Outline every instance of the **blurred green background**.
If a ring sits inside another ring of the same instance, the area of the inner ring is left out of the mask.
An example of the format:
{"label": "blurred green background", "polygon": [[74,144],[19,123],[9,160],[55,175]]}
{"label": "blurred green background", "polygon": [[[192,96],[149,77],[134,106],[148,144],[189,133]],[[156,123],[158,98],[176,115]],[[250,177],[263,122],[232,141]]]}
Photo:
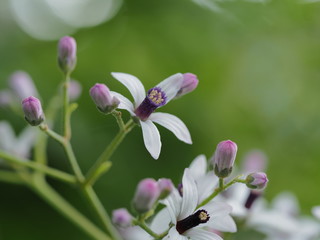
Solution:
{"label": "blurred green background", "polygon": [[[309,214],[311,207],[319,203],[320,163],[320,126],[319,96],[320,86],[320,3],[302,4],[289,0],[273,1],[263,4],[242,1],[220,2],[221,12],[213,12],[186,0],[129,0],[124,2],[119,12],[112,20],[95,27],[80,30],[74,34],[78,44],[78,63],[73,77],[81,82],[83,90],[78,109],[73,116],[73,145],[83,170],[88,169],[117,132],[117,125],[113,118],[100,114],[96,109],[88,93],[91,86],[97,82],[106,83],[111,89],[131,97],[128,91],[110,76],[111,71],[130,73],[138,77],[148,89],[175,72],[191,72],[196,74],[200,81],[197,91],[171,103],[159,110],[174,114],[183,120],[190,130],[194,145],[186,145],[175,138],[172,133],[159,126],[163,145],[159,160],[153,160],[144,147],[140,128],[136,128],[125,140],[112,158],[114,164],[110,172],[100,179],[95,187],[102,201],[109,211],[121,207],[129,207],[136,185],[140,179],[147,177],[171,177],[177,184],[185,168],[199,153],[211,157],[219,141],[230,139],[238,143],[238,164],[249,150],[258,148],[265,151],[269,159],[268,173],[270,182],[265,195],[268,200],[280,192],[288,189],[297,195],[304,213]],[[26,188],[0,183],[1,190],[0,207],[0,239],[8,240],[27,239],[70,239],[87,240],[87,236]],[[1,21],[0,26],[0,87],[5,89],[9,75],[16,70],[25,70],[31,75],[41,93],[44,107],[54,94],[62,78],[56,63],[56,51],[57,41],[39,41],[28,36],[12,21]],[[60,145],[50,140],[49,155],[50,165],[66,171],[71,171]],[[84,212],[90,215],[86,202],[75,190],[52,181],[53,185]],[[6,110],[0,110],[0,120],[7,119],[13,122],[18,133],[27,123]],[[124,113],[126,120],[129,115]],[[58,122],[57,130],[61,129]]]}

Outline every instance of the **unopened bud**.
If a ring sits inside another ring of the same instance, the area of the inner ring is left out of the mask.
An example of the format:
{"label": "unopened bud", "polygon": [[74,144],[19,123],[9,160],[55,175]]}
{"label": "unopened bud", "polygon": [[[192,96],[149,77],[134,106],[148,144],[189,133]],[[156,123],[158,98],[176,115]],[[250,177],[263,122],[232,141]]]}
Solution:
{"label": "unopened bud", "polygon": [[61,38],[58,44],[58,63],[61,70],[66,74],[66,73],[70,73],[74,70],[76,63],[77,59],[76,54],[76,50],[77,48],[75,39],[69,36],[66,36]]}
{"label": "unopened bud", "polygon": [[69,86],[68,91],[70,100],[73,101],[77,100],[81,94],[82,90],[81,84],[77,81],[76,80],[72,80],[69,82]]}
{"label": "unopened bud", "polygon": [[139,182],[133,201],[133,206],[135,210],[139,213],[144,213],[150,210],[153,206],[158,198],[160,194],[160,192],[158,184],[154,179],[147,178]]}
{"label": "unopened bud", "polygon": [[34,96],[38,97],[38,93],[33,81],[30,76],[26,72],[22,71],[17,71],[11,75],[9,81],[10,88],[11,88],[15,95],[16,95],[22,100],[30,96]]}
{"label": "unopened bud", "polygon": [[111,95],[109,88],[104,84],[102,84],[96,83],[90,90],[90,95],[92,99],[96,105],[99,110],[103,113],[110,113],[115,109],[117,108],[120,102],[116,97]]}
{"label": "unopened bud", "polygon": [[37,126],[41,124],[43,122],[44,118],[44,114],[42,109],[41,102],[36,98],[32,96],[29,97],[23,100],[22,105],[22,107],[24,112],[25,118],[28,123],[33,126]]}
{"label": "unopened bud", "polygon": [[159,199],[164,199],[169,196],[172,191],[174,187],[172,181],[170,179],[162,178],[158,180],[158,182],[160,193]]}
{"label": "unopened bud", "polygon": [[219,143],[217,146],[215,153],[213,157],[213,162],[215,174],[220,178],[224,178],[229,176],[232,171],[237,151],[237,147],[236,143],[235,143],[230,140],[226,140]]}
{"label": "unopened bud", "polygon": [[261,172],[256,172],[248,175],[246,179],[246,184],[248,188],[261,190],[265,188],[267,184],[268,180],[267,175],[265,173]]}
{"label": "unopened bud", "polygon": [[119,208],[121,209],[117,209],[112,212],[112,222],[116,225],[123,228],[128,227],[131,225],[132,217],[130,213],[124,208]]}
{"label": "unopened bud", "polygon": [[176,95],[176,98],[184,95],[193,91],[197,86],[199,82],[197,76],[191,73],[187,73],[183,74],[183,82],[180,89]]}

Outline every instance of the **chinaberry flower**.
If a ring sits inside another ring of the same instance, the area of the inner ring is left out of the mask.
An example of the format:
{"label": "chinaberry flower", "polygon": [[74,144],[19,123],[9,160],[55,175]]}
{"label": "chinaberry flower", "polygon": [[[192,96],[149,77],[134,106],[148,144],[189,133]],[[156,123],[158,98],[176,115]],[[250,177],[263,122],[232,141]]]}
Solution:
{"label": "chinaberry flower", "polygon": [[248,188],[254,189],[258,189],[260,190],[265,188],[267,184],[268,180],[267,175],[265,173],[261,172],[256,172],[248,175],[246,179],[246,184]]}
{"label": "chinaberry flower", "polygon": [[32,96],[30,96],[22,101],[22,108],[24,112],[25,118],[28,123],[33,126],[37,126],[41,124],[43,122],[44,118],[44,114],[42,109],[41,102],[36,98]]}
{"label": "chinaberry flower", "polygon": [[128,88],[134,99],[133,104],[125,97],[118,93],[112,92],[120,101],[118,108],[127,110],[134,118],[138,120],[142,129],[144,142],[147,149],[154,159],[158,159],[160,154],[161,146],[160,134],[153,122],[158,123],[172,132],[173,132],[178,139],[186,143],[191,144],[192,142],[190,134],[186,126],[180,119],[173,115],[166,113],[153,113],[156,109],[165,105],[176,96],[182,85],[183,81],[183,74],[178,73],[171,76],[161,82],[155,87],[148,90],[146,95],[144,87],[139,79],[129,74],[123,73],[112,73],[112,76]]}
{"label": "chinaberry flower", "polygon": [[167,207],[171,219],[171,223],[175,225],[170,230],[168,234],[164,239],[167,240],[171,239],[178,240],[196,239],[207,240],[221,240],[221,237],[203,227],[207,227],[226,232],[236,232],[236,226],[233,220],[229,215],[232,209],[230,206],[224,203],[212,201],[197,209],[198,201],[198,195],[196,183],[190,173],[189,169],[186,169],[183,176],[183,196],[181,197],[176,188],[169,197],[163,201]]}
{"label": "chinaberry flower", "polygon": [[117,209],[112,212],[112,222],[116,225],[123,228],[128,227],[131,225],[131,222],[133,218],[130,213],[129,213],[127,209],[123,208],[119,208],[121,209]]}
{"label": "chinaberry flower", "polygon": [[96,83],[90,90],[90,95],[92,99],[96,105],[99,111],[100,111],[107,114],[112,112],[115,108],[117,108],[120,102],[119,101],[110,91],[108,87],[104,84],[102,84]]}
{"label": "chinaberry flower", "polygon": [[230,140],[226,140],[219,143],[217,146],[213,159],[214,170],[216,174],[219,178],[224,178],[229,176],[232,171],[237,151],[237,147],[236,143],[235,143]]}
{"label": "chinaberry flower", "polygon": [[76,57],[76,50],[77,48],[75,39],[69,36],[65,36],[60,39],[60,40],[58,44],[58,63],[61,70],[65,73],[69,73],[73,71],[75,67],[77,58]]}

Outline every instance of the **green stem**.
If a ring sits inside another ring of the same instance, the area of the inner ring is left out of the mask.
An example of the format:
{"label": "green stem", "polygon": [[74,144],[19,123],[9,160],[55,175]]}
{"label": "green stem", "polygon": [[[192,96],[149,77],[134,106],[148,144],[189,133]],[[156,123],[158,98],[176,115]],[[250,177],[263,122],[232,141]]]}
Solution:
{"label": "green stem", "polygon": [[96,174],[105,162],[108,161],[121,142],[122,142],[125,137],[132,129],[135,125],[135,124],[132,119],[127,122],[127,123],[122,130],[121,128],[118,134],[117,134],[113,140],[107,147],[103,153],[100,156],[96,162],[86,175],[85,185],[91,182],[92,178],[96,178],[98,174]]}
{"label": "green stem", "polygon": [[65,76],[65,81],[63,87],[63,136],[67,139],[69,140],[71,137],[71,133],[70,118],[69,99],[69,93],[68,93],[70,81],[70,73],[66,73]]}
{"label": "green stem", "polygon": [[0,158],[1,158],[12,163],[31,168],[32,169],[42,172],[53,178],[66,182],[71,183],[73,184],[77,182],[75,177],[69,174],[63,172],[59,170],[57,170],[35,162],[33,162],[27,159],[18,158],[8,154],[2,151],[0,151]]}
{"label": "green stem", "polygon": [[135,219],[134,221],[133,219],[133,224],[139,226],[155,239],[159,239],[160,238],[158,234],[154,232],[146,225],[144,221],[139,221]]}
{"label": "green stem", "polygon": [[104,226],[110,234],[113,240],[121,239],[117,230],[114,228],[112,223],[111,222],[107,212],[106,212],[104,207],[93,189],[92,186],[86,186],[83,188],[84,192],[84,193],[88,200],[91,204],[93,208],[93,209],[97,214],[100,220],[103,224]]}
{"label": "green stem", "polygon": [[64,199],[53,189],[47,184],[43,181],[39,181],[39,179],[33,182],[30,186],[36,193],[46,201],[53,207],[57,209],[60,213],[70,220],[90,236],[98,240],[110,240],[112,239],[108,236],[98,228]]}
{"label": "green stem", "polygon": [[0,181],[3,182],[14,184],[24,184],[24,183],[20,177],[14,172],[7,171],[1,170],[0,173]]}
{"label": "green stem", "polygon": [[243,175],[240,175],[236,177],[228,183],[224,185],[224,181],[223,178],[219,178],[219,187],[215,189],[215,191],[208,197],[201,202],[197,207],[198,208],[202,207],[203,206],[208,203],[221,192],[225,190],[234,184],[238,182],[239,183],[245,183],[245,180],[241,179],[238,179]]}
{"label": "green stem", "polygon": [[125,130],[125,125],[122,118],[122,113],[118,111],[113,111],[112,114],[116,119],[117,122],[120,129],[121,130]]}

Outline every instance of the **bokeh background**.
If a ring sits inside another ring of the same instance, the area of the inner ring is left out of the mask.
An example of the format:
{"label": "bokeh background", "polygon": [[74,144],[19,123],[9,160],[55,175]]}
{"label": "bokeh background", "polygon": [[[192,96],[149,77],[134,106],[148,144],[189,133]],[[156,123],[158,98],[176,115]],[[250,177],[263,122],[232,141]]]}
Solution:
{"label": "bokeh background", "polygon": [[[83,171],[87,171],[105,147],[117,133],[118,128],[113,118],[100,114],[96,109],[88,93],[91,86],[97,82],[104,83],[114,90],[131,97],[128,91],[110,76],[111,71],[130,73],[141,79],[147,90],[168,76],[177,72],[191,72],[197,74],[200,82],[196,91],[170,103],[161,110],[177,115],[187,124],[193,139],[193,145],[186,145],[175,138],[172,133],[159,126],[163,145],[159,160],[153,160],[144,147],[140,128],[135,128],[112,157],[113,166],[110,172],[100,179],[95,187],[108,211],[121,207],[129,207],[137,183],[144,177],[169,177],[178,183],[183,171],[197,155],[202,154],[211,157],[219,141],[230,139],[238,144],[237,164],[241,163],[245,154],[252,149],[262,149],[269,158],[268,173],[270,182],[264,197],[270,200],[279,193],[285,190],[294,192],[299,200],[303,213],[309,214],[311,207],[320,203],[319,191],[320,175],[320,125],[319,96],[320,84],[320,3],[305,3],[301,1],[286,0],[262,2],[244,1],[220,1],[213,9],[185,0],[127,0],[120,4],[112,19],[95,26],[71,30],[78,43],[78,63],[73,77],[81,82],[83,90],[78,109],[73,116],[73,145]],[[28,35],[14,19],[9,1],[1,0],[0,31],[0,88],[6,88],[8,77],[16,70],[26,70],[32,77],[42,97],[44,107],[56,92],[62,77],[57,66],[56,56],[57,40],[38,39]],[[0,203],[0,239],[7,240],[73,239],[84,240],[89,238],[25,187],[0,183],[1,192]],[[48,152],[51,166],[71,172],[60,145],[51,140]],[[75,190],[50,180],[58,190],[85,213],[90,215],[86,202]],[[25,121],[5,109],[0,109],[0,120],[7,119],[11,121],[17,133],[26,125]],[[61,121],[57,118],[56,130],[60,129]],[[124,116],[127,120],[130,116],[125,112]]]}

